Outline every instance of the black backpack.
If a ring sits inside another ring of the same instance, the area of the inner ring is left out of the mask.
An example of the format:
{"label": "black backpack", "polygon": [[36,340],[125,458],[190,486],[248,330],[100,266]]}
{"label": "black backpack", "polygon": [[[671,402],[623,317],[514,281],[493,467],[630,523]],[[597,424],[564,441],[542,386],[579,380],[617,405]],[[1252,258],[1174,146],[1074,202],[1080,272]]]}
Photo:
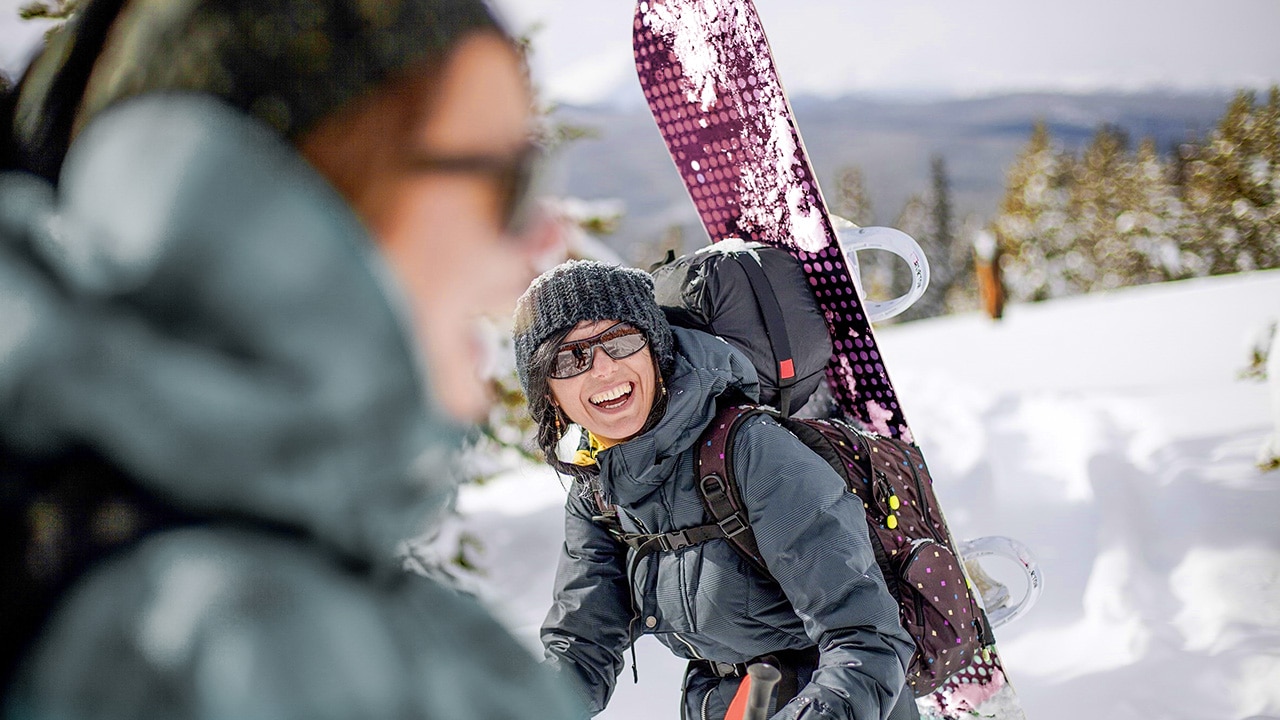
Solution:
{"label": "black backpack", "polygon": [[751,529],[733,468],[735,434],[746,420],[759,414],[769,414],[827,462],[844,480],[848,489],[863,501],[873,550],[889,590],[899,605],[901,622],[918,646],[907,672],[908,684],[918,698],[931,693],[957,672],[972,664],[976,656],[994,642],[990,627],[957,554],[932,487],[932,481],[920,451],[914,444],[863,431],[836,419],[797,419],[753,404],[724,407],[698,440],[698,489],[711,520],[708,524],[661,534],[624,534],[616,526],[616,509],[606,505],[598,492],[595,498],[603,520],[613,527],[615,537],[637,550],[636,561],[654,552],[673,551],[716,539],[726,539],[746,561],[767,577],[770,573]]}
{"label": "black backpack", "polygon": [[742,351],[757,369],[761,386],[760,401],[790,415],[799,410],[820,385],[833,348],[823,312],[818,307],[798,261],[783,249],[752,243],[735,242],[726,240],[680,258],[670,258],[653,270],[656,299],[672,325],[700,330],[719,336]]}

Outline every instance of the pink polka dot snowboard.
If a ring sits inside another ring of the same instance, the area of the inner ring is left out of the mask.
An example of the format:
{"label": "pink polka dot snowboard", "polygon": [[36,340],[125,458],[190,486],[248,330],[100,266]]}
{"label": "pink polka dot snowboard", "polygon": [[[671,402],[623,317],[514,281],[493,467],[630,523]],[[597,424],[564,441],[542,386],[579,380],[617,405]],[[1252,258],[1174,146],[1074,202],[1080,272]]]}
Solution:
{"label": "pink polka dot snowboard", "polygon": [[[806,152],[788,99],[779,80],[764,31],[751,0],[639,0],[635,13],[633,39],[637,73],[650,109],[712,242],[735,238],[783,247],[798,258],[830,329],[835,353],[826,371],[830,392],[841,413],[879,434],[913,440],[877,346],[864,304],[860,299]],[[939,690],[917,700],[924,717],[952,720],[977,717],[1018,720],[1025,717],[993,646]]]}

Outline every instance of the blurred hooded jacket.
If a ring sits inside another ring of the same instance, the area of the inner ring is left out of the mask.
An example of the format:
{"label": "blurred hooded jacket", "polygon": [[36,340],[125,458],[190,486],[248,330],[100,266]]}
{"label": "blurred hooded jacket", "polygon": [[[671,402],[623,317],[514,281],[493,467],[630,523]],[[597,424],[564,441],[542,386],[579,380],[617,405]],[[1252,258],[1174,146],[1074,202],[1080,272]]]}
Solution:
{"label": "blurred hooded jacket", "polygon": [[[0,479],[4,534],[3,663],[5,717],[340,718],[560,718],[578,714],[571,698],[477,602],[433,581],[401,571],[398,548],[436,524],[457,489],[452,457],[465,431],[437,413],[403,313],[404,300],[361,221],[288,142],[319,119],[429,52],[443,53],[462,32],[496,23],[481,3],[456,1],[181,2],[98,0],[37,61],[19,88],[10,147],[23,171],[0,172]],[[299,36],[329,48],[287,73],[257,64],[274,41],[287,49],[278,61],[291,68]],[[138,61],[96,56],[112,23],[115,33],[152,23],[127,44]],[[89,98],[87,63],[141,69]],[[255,17],[261,37],[244,36]]]}

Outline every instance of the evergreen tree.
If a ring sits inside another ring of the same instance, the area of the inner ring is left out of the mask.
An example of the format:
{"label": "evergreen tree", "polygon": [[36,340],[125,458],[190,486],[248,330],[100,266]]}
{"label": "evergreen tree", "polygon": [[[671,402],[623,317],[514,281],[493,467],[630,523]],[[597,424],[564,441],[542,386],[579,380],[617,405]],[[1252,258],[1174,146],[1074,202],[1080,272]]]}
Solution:
{"label": "evergreen tree", "polygon": [[1005,256],[1002,268],[1013,300],[1036,300],[1195,276],[1280,267],[1280,88],[1272,88],[1265,104],[1259,104],[1253,93],[1241,92],[1230,102],[1216,129],[1202,142],[1181,142],[1170,162],[1163,159],[1150,139],[1131,152],[1126,134],[1115,127],[1101,127],[1079,158],[1055,150],[1044,123],[1037,124],[1030,141],[1009,170],[1006,193],[992,226]]}
{"label": "evergreen tree", "polygon": [[23,6],[19,10],[19,17],[24,20],[52,21],[45,33],[46,40],[60,30],[64,24],[72,19],[81,4],[80,0],[36,0]]}
{"label": "evergreen tree", "polygon": [[1153,140],[1147,139],[1139,146],[1123,201],[1124,210],[1117,219],[1117,229],[1127,250],[1123,258],[1129,285],[1174,280],[1198,274],[1195,257],[1183,251],[1182,246],[1193,231],[1189,214],[1181,201],[1173,178],[1176,169],[1161,159]]}
{"label": "evergreen tree", "polygon": [[[982,305],[977,274],[977,254],[975,246],[979,241],[979,236],[986,233],[981,218],[975,214],[969,214],[964,218],[952,247],[952,266],[954,272],[951,284],[946,296],[946,311],[951,314],[975,311],[981,309]],[[994,245],[994,236],[986,235],[989,242]]]}
{"label": "evergreen tree", "polygon": [[837,172],[835,183],[835,195],[832,209],[833,213],[861,227],[871,226],[874,222],[874,212],[870,197],[866,189],[863,172],[859,166],[845,166]]}
{"label": "evergreen tree", "polygon": [[14,166],[16,162],[16,151],[13,146],[12,133],[13,112],[16,99],[10,92],[12,88],[12,82],[3,71],[0,71],[0,170]]}
{"label": "evergreen tree", "polygon": [[1075,228],[1071,220],[1069,202],[1074,160],[1055,147],[1045,122],[1035,124],[1030,140],[1008,171],[1006,192],[992,225],[999,245],[1003,250],[1002,271],[1011,299],[1025,301],[1041,300],[1068,294],[1068,288],[1062,274],[1074,242]]}
{"label": "evergreen tree", "polygon": [[952,220],[952,202],[950,192],[950,182],[947,174],[945,159],[940,155],[934,155],[931,159],[932,202],[933,234],[933,241],[940,247],[949,248],[953,245],[954,239]]}
{"label": "evergreen tree", "polygon": [[965,311],[976,308],[977,302],[972,239],[979,230],[982,223],[973,215],[966,217],[957,230],[949,176],[943,158],[939,155],[934,158],[934,174],[935,230],[941,243],[946,249],[949,275],[942,293],[944,314]]}
{"label": "evergreen tree", "polygon": [[1262,183],[1270,188],[1269,201],[1264,217],[1270,243],[1260,255],[1260,266],[1267,268],[1280,267],[1280,86],[1272,86],[1268,94],[1268,103],[1260,109],[1259,138],[1262,148],[1259,159],[1259,167]]}
{"label": "evergreen tree", "polygon": [[1097,132],[1076,166],[1070,190],[1070,209],[1077,226],[1074,246],[1068,249],[1060,270],[1066,294],[1081,294],[1096,290],[1114,289],[1125,285],[1130,263],[1130,252],[1118,228],[1118,221],[1125,209],[1124,199],[1133,183],[1132,166],[1127,157],[1128,135],[1114,126],[1103,126]]}
{"label": "evergreen tree", "polygon": [[1280,266],[1280,212],[1278,208],[1280,188],[1280,91],[1273,87],[1267,104],[1258,107],[1254,93],[1240,92],[1230,103],[1218,126],[1195,152],[1188,165],[1183,199],[1195,219],[1194,233],[1188,240],[1188,249],[1202,264],[1207,274],[1219,274]]}
{"label": "evergreen tree", "polygon": [[41,19],[63,21],[69,20],[74,14],[79,4],[79,0],[39,0],[26,4],[19,10],[19,14],[22,19]]}
{"label": "evergreen tree", "polygon": [[[900,317],[904,321],[940,316],[948,312],[948,298],[957,278],[970,270],[972,257],[968,250],[956,247],[951,194],[945,159],[939,154],[931,158],[931,188],[927,199],[913,198],[918,202],[905,210],[898,227],[912,236],[921,246],[930,265],[930,284],[924,295]],[[904,225],[910,225],[913,229],[909,230]]]}

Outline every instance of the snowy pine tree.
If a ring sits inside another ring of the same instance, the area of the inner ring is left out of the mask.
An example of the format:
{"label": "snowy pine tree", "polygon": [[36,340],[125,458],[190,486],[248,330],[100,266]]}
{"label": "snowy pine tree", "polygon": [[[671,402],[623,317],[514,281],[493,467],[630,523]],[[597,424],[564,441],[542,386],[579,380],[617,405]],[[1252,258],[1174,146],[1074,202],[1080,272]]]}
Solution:
{"label": "snowy pine tree", "polygon": [[1117,219],[1117,230],[1129,249],[1125,256],[1129,284],[1136,284],[1174,280],[1197,274],[1195,258],[1182,248],[1193,231],[1190,215],[1180,199],[1172,177],[1174,169],[1160,157],[1153,140],[1147,139],[1138,147],[1124,201],[1125,208]]}
{"label": "snowy pine tree", "polygon": [[1068,294],[1081,294],[1096,290],[1114,289],[1126,285],[1126,275],[1132,271],[1133,260],[1131,250],[1119,230],[1119,219],[1126,211],[1125,201],[1134,182],[1132,176],[1133,168],[1127,157],[1128,137],[1123,131],[1111,126],[1104,126],[1098,130],[1076,166],[1070,193],[1070,208],[1077,227],[1074,247],[1068,250],[1061,272]]}
{"label": "snowy pine tree", "polygon": [[1254,93],[1241,92],[1232,100],[1218,126],[1203,144],[1195,148],[1186,168],[1183,191],[1185,204],[1196,220],[1187,246],[1209,274],[1219,274],[1280,266],[1280,89],[1273,88],[1265,105],[1257,106]]}
{"label": "snowy pine tree", "polygon": [[[979,258],[975,250],[976,245],[980,243],[979,237],[985,234],[994,246],[994,237],[985,231],[981,218],[975,214],[969,214],[963,219],[952,247],[952,266],[955,270],[946,298],[946,309],[949,314],[975,311],[983,307],[977,273]],[[996,253],[993,246],[991,252]]]}
{"label": "snowy pine tree", "polygon": [[80,4],[79,0],[37,0],[21,7],[18,14],[23,20],[34,19],[46,19],[64,21],[71,19]]}
{"label": "snowy pine tree", "polygon": [[838,170],[835,181],[835,191],[831,211],[835,214],[848,220],[861,227],[867,227],[874,224],[874,212],[872,203],[866,188],[863,172],[859,166],[846,166]]}
{"label": "snowy pine tree", "polygon": [[47,28],[45,32],[45,40],[49,39],[56,33],[60,31],[65,24],[73,20],[81,4],[81,0],[35,0],[21,6],[18,11],[20,19],[47,23]]}
{"label": "snowy pine tree", "polygon": [[944,314],[969,310],[977,307],[976,283],[972,240],[982,226],[976,216],[967,216],[958,226],[955,218],[949,177],[942,156],[936,156],[935,161],[934,176],[935,230],[944,241],[940,243],[946,247],[949,276],[943,292]]}
{"label": "snowy pine tree", "polygon": [[1068,294],[1068,287],[1062,275],[1074,242],[1075,227],[1072,222],[1069,205],[1073,158],[1055,147],[1045,124],[1041,121],[1035,125],[1030,141],[1009,169],[1005,195],[992,225],[1003,252],[1002,270],[1011,299],[1023,301],[1047,299]]}
{"label": "snowy pine tree", "polygon": [[1001,248],[1006,252],[1003,269],[1012,300],[1036,300],[1196,276],[1280,267],[1280,87],[1272,89],[1265,104],[1259,104],[1253,93],[1241,92],[1231,101],[1217,128],[1202,142],[1182,143],[1171,162],[1161,157],[1153,141],[1144,141],[1135,152],[1129,150],[1126,134],[1113,127],[1102,127],[1079,157],[1056,150],[1043,123],[1037,125],[1028,144],[1010,168],[1006,193],[993,224]]}
{"label": "snowy pine tree", "polygon": [[[931,276],[930,287],[922,297],[911,308],[895,319],[900,322],[918,316],[913,313],[934,290],[933,276],[936,252],[931,254],[928,239],[932,231],[932,215],[928,198],[923,193],[916,193],[909,197],[894,223],[893,227],[909,235],[919,243],[930,263]],[[892,264],[893,281],[883,299],[900,296],[908,292],[911,286],[910,270],[905,263],[891,253],[873,253],[884,256],[887,262]],[[874,254],[865,252],[864,257]]]}
{"label": "snowy pine tree", "polygon": [[930,284],[924,295],[908,310],[900,318],[905,321],[941,316],[947,313],[949,297],[958,278],[971,272],[971,255],[968,245],[957,247],[950,187],[945,160],[940,154],[931,158],[931,188],[926,198],[913,198],[904,209],[898,227],[917,240],[929,261],[930,269]]}

